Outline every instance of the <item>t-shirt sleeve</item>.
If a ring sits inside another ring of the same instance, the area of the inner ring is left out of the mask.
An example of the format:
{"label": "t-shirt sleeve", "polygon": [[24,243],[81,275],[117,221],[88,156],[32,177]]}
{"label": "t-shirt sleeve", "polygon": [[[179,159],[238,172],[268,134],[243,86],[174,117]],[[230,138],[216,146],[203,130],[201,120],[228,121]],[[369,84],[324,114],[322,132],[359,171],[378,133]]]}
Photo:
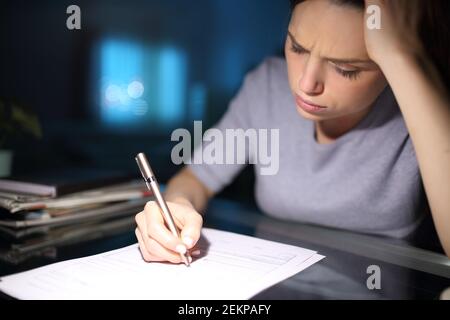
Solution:
{"label": "t-shirt sleeve", "polygon": [[[261,79],[256,81],[258,70],[256,70],[247,74],[242,85],[237,94],[231,101],[227,110],[217,124],[212,127],[216,133],[220,132],[220,134],[223,138],[223,153],[221,158],[223,163],[215,163],[211,164],[211,161],[205,161],[202,156],[202,161],[198,161],[200,154],[205,155],[207,146],[214,141],[213,137],[209,142],[202,141],[202,147],[196,147],[193,154],[193,159],[188,166],[197,178],[209,189],[215,193],[220,191],[234,179],[245,166],[248,162],[248,151],[245,152],[245,164],[235,158],[237,145],[235,142],[233,149],[226,148],[226,129],[241,129],[246,130],[253,127],[254,115],[252,109],[256,107],[251,105],[257,103],[253,98],[257,93],[257,84]],[[226,162],[227,152],[234,152],[233,157],[234,160],[232,164]],[[199,165],[193,162],[200,162]]]}

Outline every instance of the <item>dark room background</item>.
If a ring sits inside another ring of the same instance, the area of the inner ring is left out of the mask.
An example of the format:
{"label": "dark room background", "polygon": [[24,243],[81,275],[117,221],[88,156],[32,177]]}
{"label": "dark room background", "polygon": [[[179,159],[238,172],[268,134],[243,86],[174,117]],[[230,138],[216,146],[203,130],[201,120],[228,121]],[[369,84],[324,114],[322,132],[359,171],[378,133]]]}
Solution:
{"label": "dark room background", "polygon": [[[175,143],[170,141],[170,133],[177,128],[185,128],[193,132],[193,120],[203,120],[203,130],[214,124],[220,117],[239,88],[246,73],[254,68],[268,56],[283,54],[283,44],[289,16],[289,1],[280,0],[197,0],[193,1],[171,0],[139,0],[121,1],[103,0],[70,2],[53,0],[27,1],[1,1],[0,14],[0,73],[0,97],[17,101],[37,113],[42,130],[42,139],[36,139],[23,135],[9,141],[8,148],[14,150],[13,175],[20,175],[42,171],[80,167],[125,172],[137,175],[134,154],[145,151],[163,183],[180,168],[170,161],[170,152]],[[81,30],[70,30],[66,27],[67,7],[74,4],[81,8]],[[251,170],[247,169],[234,184],[244,195],[251,193]]]}

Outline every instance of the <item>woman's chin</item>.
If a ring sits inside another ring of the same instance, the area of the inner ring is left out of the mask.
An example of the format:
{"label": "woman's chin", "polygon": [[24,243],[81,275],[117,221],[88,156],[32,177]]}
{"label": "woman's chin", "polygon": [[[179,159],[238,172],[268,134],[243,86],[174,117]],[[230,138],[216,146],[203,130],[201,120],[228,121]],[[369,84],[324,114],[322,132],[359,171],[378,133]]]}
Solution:
{"label": "woman's chin", "polygon": [[324,120],[327,118],[323,115],[315,115],[307,112],[298,107],[297,108],[297,113],[302,117],[305,119],[310,120],[316,121],[320,120]]}

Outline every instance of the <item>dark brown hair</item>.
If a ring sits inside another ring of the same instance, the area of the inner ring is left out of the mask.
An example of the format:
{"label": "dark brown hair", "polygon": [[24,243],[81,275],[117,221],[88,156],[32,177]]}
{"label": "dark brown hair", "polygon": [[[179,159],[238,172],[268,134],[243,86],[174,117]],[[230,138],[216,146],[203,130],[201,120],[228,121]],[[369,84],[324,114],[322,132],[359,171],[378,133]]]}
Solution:
{"label": "dark brown hair", "polygon": [[[408,46],[413,52],[419,64],[436,86],[442,88],[448,97],[450,90],[450,29],[448,21],[450,17],[450,0],[434,0],[430,1],[418,0],[395,0],[387,2],[394,15],[397,19],[399,32]],[[346,5],[363,10],[365,9],[365,0],[328,0],[337,5]],[[291,9],[293,10],[295,6],[307,0],[290,0]]]}
{"label": "dark brown hair", "polygon": [[[363,0],[329,0],[329,1],[338,5],[347,5],[362,9],[364,9],[365,5],[365,1]],[[290,0],[291,9],[293,10],[297,4],[299,4],[307,0]]]}

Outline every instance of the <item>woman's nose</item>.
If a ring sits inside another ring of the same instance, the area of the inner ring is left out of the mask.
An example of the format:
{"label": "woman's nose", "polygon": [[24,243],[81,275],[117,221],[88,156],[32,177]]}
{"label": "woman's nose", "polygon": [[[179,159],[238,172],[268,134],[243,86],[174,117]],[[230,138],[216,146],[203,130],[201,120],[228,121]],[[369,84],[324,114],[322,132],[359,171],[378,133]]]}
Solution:
{"label": "woman's nose", "polygon": [[324,88],[323,82],[321,78],[321,72],[320,63],[310,58],[306,63],[302,74],[299,80],[299,89],[304,93],[312,96],[321,94],[323,92]]}

